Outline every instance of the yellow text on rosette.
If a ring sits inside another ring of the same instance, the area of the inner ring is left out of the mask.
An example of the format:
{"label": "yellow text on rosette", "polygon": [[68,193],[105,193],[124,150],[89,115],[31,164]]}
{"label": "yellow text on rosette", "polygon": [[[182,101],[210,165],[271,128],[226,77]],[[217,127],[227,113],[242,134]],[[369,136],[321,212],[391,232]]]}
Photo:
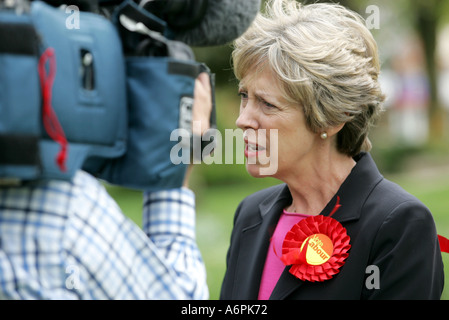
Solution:
{"label": "yellow text on rosette", "polygon": [[301,247],[301,252],[304,248],[304,244],[308,243],[308,247],[306,249],[306,260],[309,265],[320,265],[324,263],[329,260],[332,255],[333,251],[333,244],[331,239],[327,235],[323,234],[314,234],[306,238]]}

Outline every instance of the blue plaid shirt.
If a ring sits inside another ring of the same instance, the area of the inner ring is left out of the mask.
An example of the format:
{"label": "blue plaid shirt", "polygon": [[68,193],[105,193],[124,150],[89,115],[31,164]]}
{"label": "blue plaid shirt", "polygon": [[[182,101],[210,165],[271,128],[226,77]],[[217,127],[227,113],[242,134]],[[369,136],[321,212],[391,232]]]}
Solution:
{"label": "blue plaid shirt", "polygon": [[208,299],[205,268],[195,238],[195,199],[192,191],[185,188],[143,194],[143,230],[123,215],[118,206],[98,181],[87,173],[79,171],[71,182],[60,181],[40,182],[32,187],[0,188],[0,298],[7,299]]}

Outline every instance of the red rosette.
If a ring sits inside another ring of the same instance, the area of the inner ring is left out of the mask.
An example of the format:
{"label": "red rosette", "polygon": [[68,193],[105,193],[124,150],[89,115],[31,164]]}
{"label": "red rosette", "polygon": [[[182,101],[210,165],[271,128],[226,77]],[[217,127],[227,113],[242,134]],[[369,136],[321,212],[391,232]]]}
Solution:
{"label": "red rosette", "polygon": [[292,265],[289,272],[301,280],[315,282],[321,282],[332,278],[335,274],[339,273],[340,269],[344,264],[350,248],[350,238],[347,234],[346,229],[336,220],[327,216],[318,215],[309,217],[294,225],[291,230],[287,233],[283,243],[282,254],[281,260],[286,265]]}

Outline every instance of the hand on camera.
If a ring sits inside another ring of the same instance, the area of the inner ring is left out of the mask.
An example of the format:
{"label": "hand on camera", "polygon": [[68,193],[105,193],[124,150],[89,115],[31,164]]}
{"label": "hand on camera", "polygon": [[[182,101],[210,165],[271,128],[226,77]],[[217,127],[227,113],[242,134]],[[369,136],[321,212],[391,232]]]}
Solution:
{"label": "hand on camera", "polygon": [[193,119],[193,134],[201,136],[206,130],[210,128],[210,117],[212,109],[212,95],[209,74],[205,72],[203,72],[196,78],[194,92]]}
{"label": "hand on camera", "polygon": [[[203,72],[196,78],[195,83],[194,94],[193,115],[193,119],[192,134],[200,136],[203,134],[210,128],[210,118],[212,110],[212,91],[209,74],[205,72]],[[187,169],[184,180],[183,186],[188,188],[188,184],[193,164],[190,164]]]}

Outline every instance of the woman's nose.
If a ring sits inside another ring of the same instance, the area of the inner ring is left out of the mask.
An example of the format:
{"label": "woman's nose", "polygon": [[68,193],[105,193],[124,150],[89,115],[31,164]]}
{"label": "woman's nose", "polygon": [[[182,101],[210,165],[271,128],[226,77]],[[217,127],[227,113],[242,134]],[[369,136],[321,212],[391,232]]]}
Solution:
{"label": "woman's nose", "polygon": [[240,113],[236,121],[236,126],[243,130],[251,128],[253,129],[257,129],[259,125],[257,120],[257,116],[256,112],[253,107],[249,104],[245,105],[247,106],[243,107],[240,108]]}

